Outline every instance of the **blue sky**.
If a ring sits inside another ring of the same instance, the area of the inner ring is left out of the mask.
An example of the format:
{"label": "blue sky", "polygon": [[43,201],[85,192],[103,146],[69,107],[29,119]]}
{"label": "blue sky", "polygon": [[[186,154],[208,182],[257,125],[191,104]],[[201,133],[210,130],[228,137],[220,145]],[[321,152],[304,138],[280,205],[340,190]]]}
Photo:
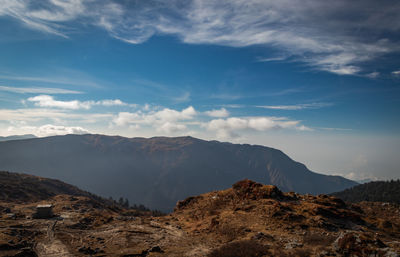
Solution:
{"label": "blue sky", "polygon": [[353,179],[399,177],[400,73],[399,57],[400,5],[397,1],[341,1],[329,2],[313,0],[253,1],[116,1],[52,0],[46,1],[0,0],[0,136],[31,133],[40,136],[74,133],[95,133],[129,136],[173,136],[190,135],[201,138],[242,143],[261,144],[278,148],[315,171],[328,174],[340,174]]}

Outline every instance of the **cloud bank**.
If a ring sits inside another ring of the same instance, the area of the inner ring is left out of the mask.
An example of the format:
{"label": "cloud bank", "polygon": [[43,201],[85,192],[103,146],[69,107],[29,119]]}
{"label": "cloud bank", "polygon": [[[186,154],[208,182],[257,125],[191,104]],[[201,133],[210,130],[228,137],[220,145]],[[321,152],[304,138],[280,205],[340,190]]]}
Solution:
{"label": "cloud bank", "polygon": [[15,127],[10,127],[8,128],[8,132],[18,131],[16,132],[19,133],[25,133],[34,134],[35,136],[42,137],[61,135],[72,134],[87,134],[91,132],[81,127],[58,126],[50,124],[45,124],[47,125],[39,126],[22,126],[17,128]]}
{"label": "cloud bank", "polygon": [[[210,110],[202,113],[197,111],[191,106],[180,111],[167,108],[156,111],[145,111],[141,110],[136,112],[119,112],[113,119],[113,125],[121,127],[142,128],[150,127],[156,131],[171,134],[178,132],[183,133],[191,131],[197,131],[200,129],[204,129],[209,132],[215,133],[216,137],[220,139],[230,139],[239,137],[242,132],[250,131],[265,132],[272,130],[289,129],[293,130],[308,131],[313,129],[302,125],[300,121],[293,120],[283,117],[269,117],[265,116],[249,117],[233,117],[227,118],[230,114],[225,108]],[[204,116],[208,117],[205,121]]]}
{"label": "cloud bank", "polygon": [[270,130],[289,129],[293,129],[305,131],[312,130],[304,125],[300,125],[299,121],[290,120],[286,118],[270,117],[232,117],[227,119],[216,119],[212,120],[204,125],[208,130],[216,132],[217,137],[221,139],[227,139],[234,138],[239,136],[238,132],[248,130],[263,132]]}

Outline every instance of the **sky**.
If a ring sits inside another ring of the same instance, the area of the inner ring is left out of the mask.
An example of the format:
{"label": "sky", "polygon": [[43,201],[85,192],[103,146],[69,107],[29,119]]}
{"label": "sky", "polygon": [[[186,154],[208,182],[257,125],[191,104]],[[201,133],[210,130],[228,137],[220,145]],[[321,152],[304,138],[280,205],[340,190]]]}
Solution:
{"label": "sky", "polygon": [[165,1],[143,0],[39,0],[0,0],[0,136],[31,134],[41,137],[54,135],[94,133],[132,137],[175,136],[191,136],[209,140],[256,144],[277,148],[316,172],[341,175],[351,179],[396,179],[400,178],[400,17],[400,3],[396,0],[342,0],[330,1],[308,0],[213,0],[171,0]]}

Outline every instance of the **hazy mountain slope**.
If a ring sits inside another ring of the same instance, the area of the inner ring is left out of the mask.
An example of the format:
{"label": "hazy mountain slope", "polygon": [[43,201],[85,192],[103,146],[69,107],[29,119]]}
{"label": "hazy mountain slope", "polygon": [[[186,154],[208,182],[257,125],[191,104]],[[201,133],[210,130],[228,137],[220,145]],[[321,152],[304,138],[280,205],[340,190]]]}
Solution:
{"label": "hazy mountain slope", "polygon": [[345,190],[340,192],[331,194],[342,199],[349,202],[373,201],[374,202],[388,202],[400,204],[400,180],[395,180],[397,181],[391,180],[393,181],[379,181],[371,182],[356,186]]}
{"label": "hazy mountain slope", "polygon": [[131,202],[142,203],[149,207],[164,210],[171,210],[177,200],[182,199],[188,196],[228,187],[237,180],[247,178],[267,184],[275,184],[285,191],[293,190],[302,193],[328,193],[343,190],[357,183],[337,176],[327,176],[311,172],[303,164],[293,161],[281,151],[267,147],[205,141],[190,137],[167,138],[163,137],[146,139],[142,138],[128,138],[97,135],[68,135],[34,139],[0,142],[0,169],[22,172],[59,179],[100,195],[117,197],[121,196],[128,197]]}
{"label": "hazy mountain slope", "polygon": [[25,139],[36,138],[36,136],[31,134],[26,134],[24,135],[16,135],[8,136],[4,137],[0,136],[0,141],[16,140]]}

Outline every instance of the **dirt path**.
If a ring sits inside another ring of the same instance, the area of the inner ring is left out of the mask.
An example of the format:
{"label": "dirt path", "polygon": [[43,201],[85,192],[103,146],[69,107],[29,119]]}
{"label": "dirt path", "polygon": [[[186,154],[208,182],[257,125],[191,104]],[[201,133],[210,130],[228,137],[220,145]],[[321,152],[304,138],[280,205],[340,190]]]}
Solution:
{"label": "dirt path", "polygon": [[42,241],[38,243],[35,250],[39,257],[73,257],[73,256],[68,250],[66,246],[59,240],[55,238],[55,229],[57,222],[57,220],[48,225],[47,231],[47,235]]}

